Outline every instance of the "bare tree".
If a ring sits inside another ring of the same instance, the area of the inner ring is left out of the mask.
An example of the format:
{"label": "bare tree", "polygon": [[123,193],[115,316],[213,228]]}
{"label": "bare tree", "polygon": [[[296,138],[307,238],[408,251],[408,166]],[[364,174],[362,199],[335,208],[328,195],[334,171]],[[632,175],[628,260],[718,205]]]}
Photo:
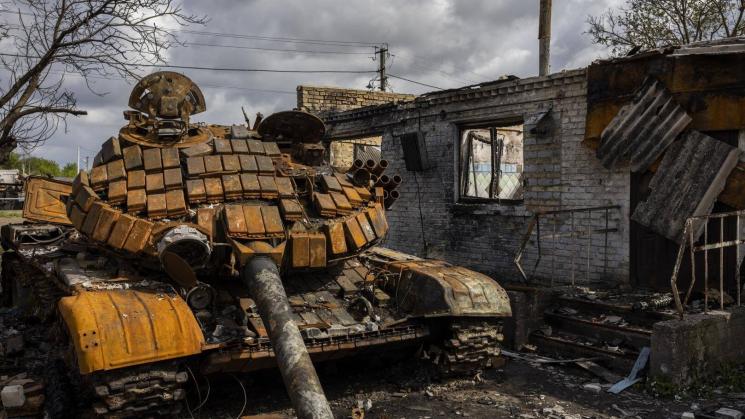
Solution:
{"label": "bare tree", "polygon": [[614,55],[622,55],[633,49],[649,49],[743,35],[745,31],[744,15],[745,11],[745,0],[627,0],[625,6],[615,11],[610,10],[599,16],[587,17],[590,28],[588,32],[594,42],[610,47]]}
{"label": "bare tree", "polygon": [[19,146],[27,149],[45,142],[70,115],[86,114],[76,107],[76,98],[72,92],[64,88],[63,82],[66,74],[72,73],[83,77],[91,90],[90,78],[114,76],[136,78],[139,66],[165,63],[165,51],[178,42],[174,28],[190,24],[204,24],[205,18],[187,14],[172,0],[13,0],[14,12],[2,15],[17,17],[17,22],[7,21],[0,25],[0,163],[6,159],[10,151]]}

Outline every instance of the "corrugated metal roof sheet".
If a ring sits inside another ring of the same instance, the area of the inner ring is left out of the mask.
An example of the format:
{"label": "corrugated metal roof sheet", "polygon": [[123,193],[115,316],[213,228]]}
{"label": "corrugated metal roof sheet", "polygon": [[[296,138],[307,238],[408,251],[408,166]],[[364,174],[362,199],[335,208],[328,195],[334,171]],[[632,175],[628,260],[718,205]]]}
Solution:
{"label": "corrugated metal roof sheet", "polygon": [[637,91],[633,102],[622,107],[607,127],[602,132],[599,147],[596,154],[606,168],[614,168],[621,161],[630,160],[631,170],[635,172],[644,171],[654,162],[685,128],[691,122],[691,118],[672,96],[662,83],[655,79],[650,77],[644,83],[641,88]]}
{"label": "corrugated metal roof sheet", "polygon": [[[652,191],[646,200],[638,204],[631,218],[635,221],[676,242],[681,243],[686,220],[692,216],[707,215],[711,213],[717,197],[724,187],[726,179],[738,162],[740,151],[732,146],[693,130],[686,133],[681,140],[674,143],[670,146],[649,185]],[[700,231],[696,231],[695,238],[699,235]]]}

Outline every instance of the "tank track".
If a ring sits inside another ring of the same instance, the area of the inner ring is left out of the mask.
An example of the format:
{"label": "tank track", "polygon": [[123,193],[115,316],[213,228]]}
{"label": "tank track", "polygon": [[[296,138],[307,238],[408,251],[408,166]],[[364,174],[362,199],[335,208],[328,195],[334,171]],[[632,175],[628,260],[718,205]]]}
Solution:
{"label": "tank track", "polygon": [[2,255],[2,262],[3,294],[6,289],[10,291],[13,287],[20,286],[22,290],[16,290],[16,296],[21,298],[21,301],[12,302],[12,295],[4,296],[6,304],[17,303],[21,304],[20,308],[28,314],[33,314],[42,319],[49,319],[55,311],[58,300],[65,294],[49,275],[29,263],[24,262],[15,252],[7,252]]}
{"label": "tank track", "polygon": [[433,360],[442,374],[449,375],[456,375],[471,374],[494,366],[494,361],[501,353],[500,345],[503,339],[502,328],[502,322],[494,319],[454,319],[450,326],[450,336],[442,344]]}
{"label": "tank track", "polygon": [[94,417],[113,419],[156,417],[165,417],[172,416],[180,412],[182,407],[181,401],[185,398],[186,394],[182,386],[188,379],[187,373],[179,370],[175,364],[155,364],[126,368],[121,370],[97,374],[93,379],[93,391],[95,399],[93,406]]}

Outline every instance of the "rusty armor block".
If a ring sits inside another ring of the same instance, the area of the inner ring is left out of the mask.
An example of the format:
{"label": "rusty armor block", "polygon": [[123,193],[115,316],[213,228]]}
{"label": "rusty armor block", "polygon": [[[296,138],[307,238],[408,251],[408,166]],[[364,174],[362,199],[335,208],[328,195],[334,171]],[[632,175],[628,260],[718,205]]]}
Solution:
{"label": "rusty armor block", "polygon": [[188,201],[195,204],[200,203],[206,202],[207,197],[206,192],[204,181],[201,179],[192,179],[186,181],[186,186]]}
{"label": "rusty armor block", "polygon": [[281,156],[281,152],[276,142],[264,142],[263,144],[266,155],[272,157],[279,157]]}
{"label": "rusty armor block", "polygon": [[187,213],[187,206],[184,197],[184,193],[182,189],[176,189],[174,190],[170,190],[166,192],[166,203],[167,213],[169,217],[176,217],[184,215]]}
{"label": "rusty armor block", "polygon": [[355,187],[355,189],[363,200],[365,201],[369,201],[372,199],[372,195],[371,191],[367,188],[363,187]]}
{"label": "rusty armor block", "polygon": [[289,221],[297,221],[301,220],[303,216],[303,212],[302,208],[300,204],[297,200],[293,199],[280,199],[280,210],[284,220]]}
{"label": "rusty armor block", "polygon": [[216,208],[198,208],[197,211],[197,225],[203,228],[210,238],[213,238],[214,233],[215,229],[216,215]]}
{"label": "rusty armor block", "polygon": [[143,150],[143,154],[144,168],[146,172],[150,173],[156,171],[161,171],[163,167],[162,164],[161,153],[161,149],[157,148],[147,148]]}
{"label": "rusty armor block", "polygon": [[151,173],[146,175],[146,190],[148,194],[159,193],[165,191],[164,181],[162,172],[158,172],[156,173]]}
{"label": "rusty armor block", "polygon": [[95,191],[87,186],[83,186],[78,193],[74,198],[77,203],[81,208],[86,213],[90,211],[91,206],[95,201],[99,199]]}
{"label": "rusty armor block", "polygon": [[277,185],[273,176],[263,176],[259,175],[258,179],[261,191],[260,195],[262,199],[277,199],[279,195]]}
{"label": "rusty armor block", "polygon": [[126,170],[129,171],[136,169],[139,169],[143,167],[143,160],[142,151],[139,145],[131,145],[133,146],[125,147],[122,151]]}
{"label": "rusty armor block", "polygon": [[259,174],[266,175],[274,175],[275,171],[274,164],[271,158],[267,156],[257,155],[259,156],[255,156],[257,162],[258,170]]}
{"label": "rusty armor block", "polygon": [[110,137],[107,141],[103,143],[101,151],[102,158],[104,163],[107,163],[115,159],[120,159],[122,156],[122,152],[118,138],[114,137]]}
{"label": "rusty armor block", "polygon": [[132,227],[124,245],[124,250],[134,253],[140,252],[148,244],[153,227],[153,223],[147,221],[142,219],[137,219]]}
{"label": "rusty armor block", "polygon": [[309,246],[310,238],[308,232],[294,232],[290,234],[291,252],[292,267],[299,268],[309,267],[310,263],[310,253]]}
{"label": "rusty armor block", "polygon": [[384,237],[387,229],[384,217],[376,208],[368,208],[365,212],[374,231],[377,237]]}
{"label": "rusty armor block", "polygon": [[222,155],[222,159],[223,169],[228,172],[241,172],[241,167],[238,155],[229,154],[231,155]]}
{"label": "rusty armor block", "polygon": [[178,167],[164,170],[163,175],[165,190],[182,189],[183,187],[183,183],[181,169],[182,168]]}
{"label": "rusty armor block", "polygon": [[187,158],[195,157],[199,157],[211,154],[213,150],[211,145],[208,143],[201,143],[188,148],[184,148],[180,149],[181,155]]}
{"label": "rusty armor block", "polygon": [[257,175],[244,173],[240,175],[241,182],[243,191],[243,197],[247,199],[255,199],[260,197],[261,193],[261,189]]}
{"label": "rusty armor block", "polygon": [[320,215],[324,217],[335,217],[337,213],[337,209],[330,195],[316,192],[314,195],[314,203],[317,210]]}
{"label": "rusty armor block", "polygon": [[374,231],[367,218],[365,212],[356,214],[356,218],[365,237],[368,242],[370,242],[376,239],[376,236]]}
{"label": "rusty armor block", "polygon": [[162,163],[164,169],[168,169],[178,167],[180,167],[180,162],[178,150],[175,148],[163,148],[161,151]]}
{"label": "rusty armor block", "polygon": [[331,192],[329,193],[336,207],[338,213],[343,214],[350,214],[352,211],[352,207],[350,203],[344,194],[337,192]]}
{"label": "rusty armor block", "polygon": [[119,181],[110,182],[108,189],[108,202],[113,205],[117,205],[122,204],[126,201],[127,191],[127,180],[117,180]]}
{"label": "rusty armor block", "polygon": [[277,206],[261,206],[261,212],[265,229],[267,235],[276,236],[284,234],[284,228],[280,214]]}
{"label": "rusty armor block", "polygon": [[240,155],[239,160],[242,172],[253,173],[258,173],[258,167],[255,156],[251,155]]}
{"label": "rusty armor block", "polygon": [[68,216],[71,221],[76,230],[81,230],[86,216],[86,213],[82,211],[82,210],[75,202],[69,201],[71,202],[70,209],[68,212]]}
{"label": "rusty armor block", "polygon": [[127,185],[128,189],[144,189],[146,184],[146,176],[144,170],[135,170],[127,172],[128,180]]}
{"label": "rusty armor block", "polygon": [[310,267],[315,268],[325,267],[327,258],[326,255],[326,237],[323,233],[314,233],[309,233],[309,239]]}
{"label": "rusty armor block", "polygon": [[249,152],[247,142],[243,139],[232,139],[231,141],[231,145],[234,153],[239,154],[246,154]]}
{"label": "rusty armor block", "polygon": [[107,174],[107,169],[106,165],[95,166],[91,171],[90,175],[90,179],[91,187],[95,190],[101,190],[105,188],[108,179]]}
{"label": "rusty armor block", "polygon": [[126,179],[126,173],[124,165],[124,161],[120,159],[121,160],[115,160],[110,162],[106,164],[107,176],[107,181],[110,182],[122,179]]}
{"label": "rusty armor block", "polygon": [[214,150],[216,154],[231,154],[233,151],[231,145],[231,141],[227,139],[222,139],[214,138]]}
{"label": "rusty armor block", "polygon": [[364,202],[363,200],[355,188],[343,186],[343,191],[349,202],[353,207],[361,207]]}
{"label": "rusty armor block", "polygon": [[225,221],[228,235],[233,236],[242,236],[247,234],[248,230],[243,208],[241,205],[225,205],[224,210]]}
{"label": "rusty armor block", "polygon": [[208,174],[212,174],[221,173],[223,170],[221,156],[217,155],[210,155],[204,157],[205,171]]}
{"label": "rusty armor block", "polygon": [[131,230],[137,220],[135,217],[125,214],[120,214],[114,226],[108,239],[107,244],[117,249],[122,249]]}
{"label": "rusty armor block", "polygon": [[201,156],[191,157],[187,158],[187,172],[188,176],[193,177],[197,177],[202,175],[206,172],[204,158]]}
{"label": "rusty armor block", "polygon": [[348,246],[354,250],[360,249],[366,245],[367,241],[365,236],[355,216],[352,216],[346,219],[345,219],[343,223]]}
{"label": "rusty armor block", "polygon": [[91,238],[96,241],[102,242],[106,242],[108,239],[115,223],[119,218],[120,212],[108,206],[103,206],[100,211],[99,219],[92,233]]}
{"label": "rusty armor block", "polygon": [[277,176],[279,177],[275,177],[275,182],[277,186],[279,196],[283,198],[294,197],[295,193],[294,187],[291,178],[287,177],[283,177]]}
{"label": "rusty armor block", "polygon": [[222,176],[223,189],[225,198],[229,200],[234,199],[239,199],[242,197],[243,193],[240,177],[238,174],[231,174],[227,175]]}
{"label": "rusty armor block", "polygon": [[247,144],[249,149],[249,153],[253,155],[265,155],[265,150],[264,146],[262,142],[258,140],[247,140]]}
{"label": "rusty armor block", "polygon": [[146,207],[147,199],[146,191],[143,189],[138,189],[134,190],[130,189],[127,193],[127,211],[131,213],[135,213],[143,211]]}
{"label": "rusty armor block", "polygon": [[223,189],[221,179],[212,177],[214,178],[205,178],[204,180],[206,193],[207,197],[207,201],[213,203],[221,202],[223,199]]}
{"label": "rusty armor block", "polygon": [[265,235],[265,232],[263,218],[261,214],[261,207],[257,205],[243,205],[244,217],[246,222],[247,234],[250,236],[258,236],[260,237]]}
{"label": "rusty armor block", "polygon": [[88,213],[80,231],[87,236],[91,236],[98,222],[101,212],[102,208],[106,207],[106,204],[100,201],[95,201],[92,205]]}
{"label": "rusty armor block", "polygon": [[347,252],[347,248],[345,236],[343,223],[339,222],[331,222],[325,226],[326,236],[327,234],[328,249],[332,255],[339,255]]}
{"label": "rusty armor block", "polygon": [[76,196],[80,189],[83,185],[90,186],[90,182],[88,172],[81,170],[78,174],[73,180],[72,185],[72,194]]}
{"label": "rusty armor block", "polygon": [[322,183],[325,192],[342,192],[342,186],[338,180],[335,176],[327,175],[322,176]]}
{"label": "rusty armor block", "polygon": [[162,217],[167,215],[167,210],[166,197],[164,193],[158,193],[154,194],[147,194],[147,210],[148,216],[153,218],[158,217]]}

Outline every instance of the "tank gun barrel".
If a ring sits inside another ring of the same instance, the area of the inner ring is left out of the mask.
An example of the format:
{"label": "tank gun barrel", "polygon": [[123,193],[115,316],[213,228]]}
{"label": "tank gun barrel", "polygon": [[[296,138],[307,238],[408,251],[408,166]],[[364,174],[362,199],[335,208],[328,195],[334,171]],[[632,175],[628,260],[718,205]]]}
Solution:
{"label": "tank gun barrel", "polygon": [[268,256],[257,256],[248,261],[242,271],[242,279],[247,286],[256,303],[260,314],[269,330],[269,335],[281,374],[289,396],[300,419],[333,419],[333,415],[297,325],[292,320],[290,306],[276,264]]}

